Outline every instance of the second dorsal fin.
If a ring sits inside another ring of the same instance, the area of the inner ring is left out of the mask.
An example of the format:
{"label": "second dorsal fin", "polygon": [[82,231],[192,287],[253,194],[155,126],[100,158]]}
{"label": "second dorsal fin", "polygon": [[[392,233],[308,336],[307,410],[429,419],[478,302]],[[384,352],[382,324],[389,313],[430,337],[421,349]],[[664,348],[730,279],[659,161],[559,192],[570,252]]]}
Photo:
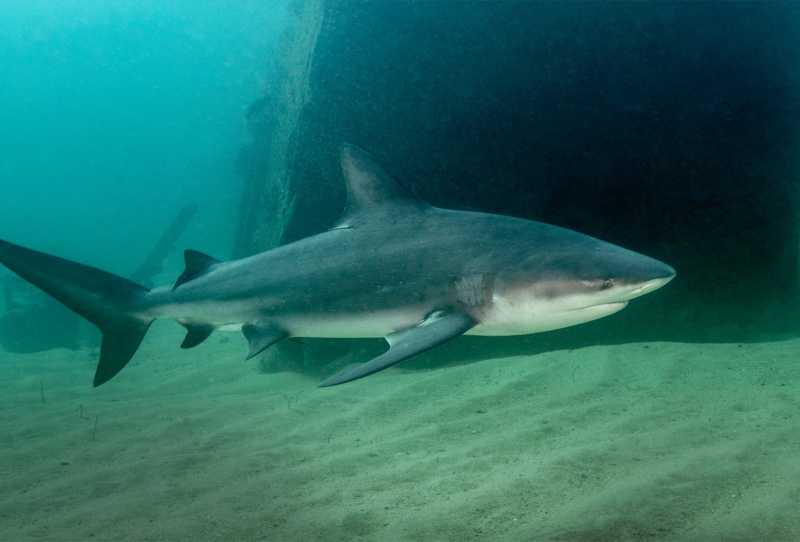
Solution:
{"label": "second dorsal fin", "polygon": [[173,290],[177,288],[181,285],[198,277],[205,274],[209,271],[216,265],[220,263],[220,261],[201,252],[189,249],[184,251],[185,269],[173,286]]}

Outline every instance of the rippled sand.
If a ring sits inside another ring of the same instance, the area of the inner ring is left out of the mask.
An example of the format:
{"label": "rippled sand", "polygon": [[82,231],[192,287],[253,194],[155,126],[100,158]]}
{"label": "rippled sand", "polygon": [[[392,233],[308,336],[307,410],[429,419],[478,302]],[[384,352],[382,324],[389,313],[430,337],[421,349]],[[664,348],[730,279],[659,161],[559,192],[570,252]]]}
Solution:
{"label": "rippled sand", "polygon": [[338,388],[316,389],[317,379],[289,373],[264,375],[242,360],[246,349],[237,336],[218,334],[193,351],[178,351],[181,333],[176,326],[158,325],[133,363],[113,382],[95,391],[90,385],[95,360],[91,352],[58,350],[34,355],[0,354],[0,431],[3,441],[0,466],[0,540],[272,540],[457,540],[596,541],[653,540],[800,541],[800,341],[737,345],[653,343],[605,346],[491,360],[427,371],[393,370]]}

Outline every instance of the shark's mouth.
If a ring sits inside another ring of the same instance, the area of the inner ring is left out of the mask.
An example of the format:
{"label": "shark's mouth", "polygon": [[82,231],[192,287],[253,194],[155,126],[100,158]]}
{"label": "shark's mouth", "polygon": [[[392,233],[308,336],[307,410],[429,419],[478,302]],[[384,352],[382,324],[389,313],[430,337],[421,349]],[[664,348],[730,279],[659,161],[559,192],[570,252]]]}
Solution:
{"label": "shark's mouth", "polygon": [[607,314],[619,311],[626,307],[629,301],[623,301],[621,302],[615,302],[602,304],[592,305],[587,306],[574,309],[571,309],[571,312],[585,311],[589,311]]}
{"label": "shark's mouth", "polygon": [[634,289],[628,294],[629,300],[643,295],[649,293],[662,287],[669,282],[675,277],[673,276],[663,278],[651,280],[639,286]]}
{"label": "shark's mouth", "polygon": [[600,305],[596,306],[596,308],[606,311],[616,312],[616,311],[624,309],[628,305],[628,301],[623,301],[621,302],[617,302]]}

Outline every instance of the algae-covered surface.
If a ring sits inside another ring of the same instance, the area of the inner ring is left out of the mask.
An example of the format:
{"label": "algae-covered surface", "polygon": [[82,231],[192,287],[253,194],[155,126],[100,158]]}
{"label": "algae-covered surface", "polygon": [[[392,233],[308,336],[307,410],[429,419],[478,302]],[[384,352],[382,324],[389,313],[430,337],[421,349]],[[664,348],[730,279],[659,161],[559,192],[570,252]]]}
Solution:
{"label": "algae-covered surface", "polygon": [[800,341],[742,344],[642,343],[592,347],[497,359],[432,370],[394,370],[337,388],[316,389],[316,379],[292,373],[263,374],[241,361],[246,350],[236,337],[220,333],[192,352],[176,349],[182,332],[172,324],[158,324],[131,366],[113,382],[94,390],[90,384],[96,352],[55,350],[36,354],[0,353],[0,432],[3,436],[3,461],[0,465],[0,540],[560,540],[564,541],[683,540],[800,540],[800,368],[797,357]]}

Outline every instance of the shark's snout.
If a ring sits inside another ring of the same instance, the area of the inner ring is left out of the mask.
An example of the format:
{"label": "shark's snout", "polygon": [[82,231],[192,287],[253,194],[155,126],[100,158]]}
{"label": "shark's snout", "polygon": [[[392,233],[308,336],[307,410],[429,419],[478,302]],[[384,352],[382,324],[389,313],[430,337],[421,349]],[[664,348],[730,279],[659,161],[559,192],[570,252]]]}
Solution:
{"label": "shark's snout", "polygon": [[627,301],[654,291],[662,287],[671,281],[676,275],[675,269],[664,263],[651,258],[643,257],[635,272],[624,281],[625,284],[620,289],[620,301]]}
{"label": "shark's snout", "polygon": [[657,260],[653,260],[652,272],[652,276],[651,280],[658,280],[665,281],[660,285],[663,285],[670,281],[676,276],[676,272],[674,268],[667,264]]}

